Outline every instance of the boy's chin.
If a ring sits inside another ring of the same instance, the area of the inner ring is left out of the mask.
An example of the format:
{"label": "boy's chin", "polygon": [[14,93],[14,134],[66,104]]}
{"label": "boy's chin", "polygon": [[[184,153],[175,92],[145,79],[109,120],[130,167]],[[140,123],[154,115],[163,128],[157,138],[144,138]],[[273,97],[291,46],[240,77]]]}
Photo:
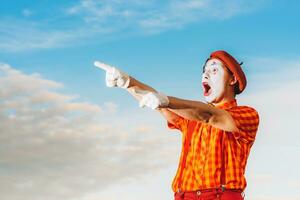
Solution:
{"label": "boy's chin", "polygon": [[205,101],[208,103],[212,104],[216,104],[220,102],[222,98],[218,96],[205,96]]}
{"label": "boy's chin", "polygon": [[214,97],[210,96],[206,96],[204,97],[206,102],[209,103],[214,103],[215,99]]}

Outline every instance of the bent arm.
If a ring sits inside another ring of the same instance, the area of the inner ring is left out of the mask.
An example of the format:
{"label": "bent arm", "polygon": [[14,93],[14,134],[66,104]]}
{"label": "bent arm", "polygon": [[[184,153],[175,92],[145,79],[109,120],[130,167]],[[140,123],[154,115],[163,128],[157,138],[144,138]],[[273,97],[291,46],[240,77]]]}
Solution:
{"label": "bent arm", "polygon": [[[238,131],[238,129],[232,116],[226,111],[215,107],[209,104],[203,102],[197,101],[187,100],[174,97],[168,96],[169,101],[169,105],[165,108],[161,108],[157,109],[169,122],[174,123],[180,116],[187,119],[191,120],[200,121],[207,123],[217,128],[227,131],[233,132]],[[155,89],[137,80],[130,76],[130,82],[127,91],[134,97],[139,101],[142,99],[142,94],[137,93],[136,90],[144,90],[152,92],[157,92]]]}
{"label": "bent arm", "polygon": [[168,109],[178,115],[190,120],[201,121],[205,123],[207,123],[217,128],[227,131],[233,132],[238,130],[234,120],[230,114],[225,110],[217,108],[209,104],[198,101],[187,100],[169,96],[169,102]]}

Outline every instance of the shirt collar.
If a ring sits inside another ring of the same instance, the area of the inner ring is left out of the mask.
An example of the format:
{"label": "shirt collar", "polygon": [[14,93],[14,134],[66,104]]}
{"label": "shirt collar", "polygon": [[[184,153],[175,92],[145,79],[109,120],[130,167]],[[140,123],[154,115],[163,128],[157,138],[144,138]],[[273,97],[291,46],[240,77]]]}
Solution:
{"label": "shirt collar", "polygon": [[222,109],[228,109],[234,107],[238,106],[237,105],[237,101],[238,100],[234,99],[233,100],[225,102],[222,103],[215,106],[216,107]]}

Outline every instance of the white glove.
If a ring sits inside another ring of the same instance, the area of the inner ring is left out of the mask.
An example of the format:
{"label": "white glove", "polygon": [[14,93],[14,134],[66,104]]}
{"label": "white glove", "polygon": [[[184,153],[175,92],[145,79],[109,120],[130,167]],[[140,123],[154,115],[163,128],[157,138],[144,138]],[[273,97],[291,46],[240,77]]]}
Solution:
{"label": "white glove", "polygon": [[97,67],[102,69],[106,71],[106,86],[109,87],[114,87],[127,88],[129,85],[130,80],[129,75],[121,71],[115,67],[102,63],[98,61],[95,61],[94,64]]}
{"label": "white glove", "polygon": [[149,107],[154,110],[154,109],[159,108],[167,107],[169,103],[168,97],[165,95],[161,93],[149,92],[147,94],[143,95],[142,99],[140,100],[139,105],[141,107],[145,107],[145,106]]}

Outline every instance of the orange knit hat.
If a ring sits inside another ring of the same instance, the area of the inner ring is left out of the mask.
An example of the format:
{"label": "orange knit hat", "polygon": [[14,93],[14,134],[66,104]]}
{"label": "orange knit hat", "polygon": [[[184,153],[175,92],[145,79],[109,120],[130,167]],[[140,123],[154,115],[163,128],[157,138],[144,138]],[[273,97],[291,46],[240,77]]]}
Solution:
{"label": "orange knit hat", "polygon": [[238,91],[235,92],[238,94],[239,94],[245,89],[247,82],[246,77],[241,67],[241,63],[240,65],[235,58],[225,51],[221,50],[219,50],[212,53],[211,52],[210,59],[215,58],[220,60],[233,74],[237,79],[238,83]]}

